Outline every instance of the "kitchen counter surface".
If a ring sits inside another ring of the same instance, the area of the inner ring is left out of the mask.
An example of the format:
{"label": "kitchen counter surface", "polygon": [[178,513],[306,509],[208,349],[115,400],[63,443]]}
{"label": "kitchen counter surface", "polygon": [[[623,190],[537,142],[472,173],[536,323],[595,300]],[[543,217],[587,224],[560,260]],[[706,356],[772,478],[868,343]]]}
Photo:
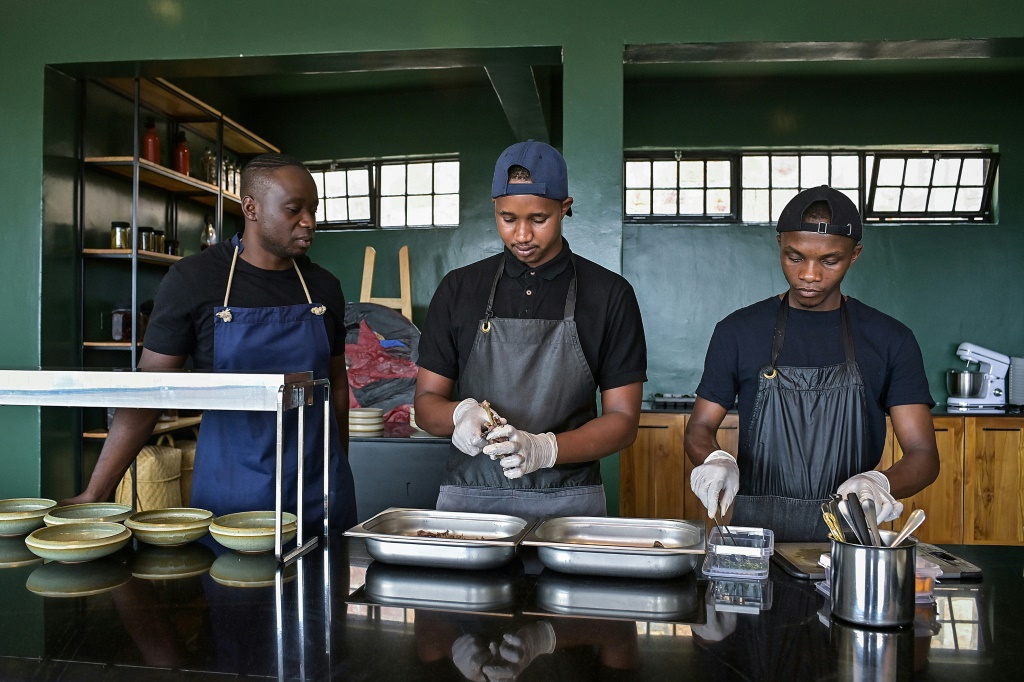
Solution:
{"label": "kitchen counter surface", "polygon": [[[714,585],[693,578],[665,581],[584,578],[543,571],[529,547],[509,566],[489,571],[429,570],[372,563],[361,541],[334,537],[329,551],[318,548],[282,573],[280,591],[274,585],[273,557],[222,553],[199,543],[176,549],[127,548],[110,558],[85,564],[17,564],[17,538],[2,538],[0,583],[0,680],[222,680],[225,675],[259,679],[354,680],[465,680],[451,656],[474,642],[500,641],[504,633],[554,632],[555,652],[537,656],[517,677],[524,680],[835,680],[993,680],[1015,675],[1024,659],[1023,547],[953,546],[946,548],[982,567],[986,577],[979,583],[942,582],[937,609],[921,609],[915,627],[898,631],[868,630],[830,620],[824,600],[809,582],[794,580],[772,565],[769,609],[745,613],[722,613],[707,606]],[[467,672],[469,657],[456,657]]]}

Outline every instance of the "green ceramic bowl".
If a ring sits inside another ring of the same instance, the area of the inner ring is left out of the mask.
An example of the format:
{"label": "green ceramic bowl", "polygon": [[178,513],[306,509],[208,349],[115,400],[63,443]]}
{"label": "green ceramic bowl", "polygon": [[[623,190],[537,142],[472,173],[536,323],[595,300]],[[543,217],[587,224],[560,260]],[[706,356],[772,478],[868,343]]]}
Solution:
{"label": "green ceramic bowl", "polygon": [[46,526],[53,526],[72,523],[97,522],[122,523],[133,512],[130,506],[113,503],[86,503],[59,507],[52,510],[44,516]]}
{"label": "green ceramic bowl", "polygon": [[50,511],[56,507],[56,501],[43,498],[14,498],[10,499],[0,500],[0,536],[13,536],[26,534],[44,525],[44,516]]}
{"label": "green ceramic bowl", "polygon": [[88,561],[112,554],[127,544],[133,533],[121,524],[101,522],[86,522],[84,523],[67,523],[38,529],[27,536],[25,542],[31,551],[44,559],[68,563],[72,563]]}
{"label": "green ceramic bowl", "polygon": [[215,559],[214,550],[201,543],[192,543],[179,547],[141,546],[132,554],[127,565],[134,577],[149,580],[174,580],[202,575],[209,570]]}
{"label": "green ceramic bowl", "polygon": [[5,568],[12,568],[29,565],[42,562],[41,558],[37,556],[26,546],[24,537],[20,536],[12,537],[0,537],[0,569]]}
{"label": "green ceramic bowl", "polygon": [[132,576],[126,567],[112,558],[104,558],[93,562],[76,564],[65,564],[54,562],[47,563],[34,570],[29,576],[26,582],[26,588],[33,593],[49,597],[78,597],[91,596],[113,590],[128,582]]}
{"label": "green ceramic bowl", "polygon": [[167,508],[156,510],[136,512],[124,520],[124,525],[131,530],[139,541],[149,544],[163,546],[180,546],[199,539],[206,535],[213,518],[212,512],[206,510],[191,508]]}
{"label": "green ceramic bowl", "polygon": [[[216,559],[210,569],[210,576],[219,584],[231,587],[253,588],[274,586],[278,564],[275,557],[270,554],[242,554],[234,552],[225,552]],[[282,567],[284,583],[294,579],[297,568],[295,562]]]}
{"label": "green ceramic bowl", "polygon": [[[217,517],[209,527],[209,531],[220,544],[230,549],[252,553],[273,551],[275,539],[275,511],[252,511],[235,513]],[[297,523],[295,514],[282,512],[282,543],[288,542],[296,535]]]}

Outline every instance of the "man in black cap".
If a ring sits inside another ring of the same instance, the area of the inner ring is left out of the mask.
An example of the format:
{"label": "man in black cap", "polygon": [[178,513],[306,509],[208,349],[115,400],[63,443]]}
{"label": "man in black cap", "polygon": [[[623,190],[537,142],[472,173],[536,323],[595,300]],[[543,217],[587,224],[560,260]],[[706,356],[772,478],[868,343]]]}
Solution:
{"label": "man in black cap", "polygon": [[[897,498],[909,497],[930,484],[938,475],[939,461],[930,409],[932,405],[920,350],[911,330],[896,320],[840,292],[840,283],[861,252],[862,223],[857,207],[845,194],[823,185],[801,192],[784,208],[777,225],[781,265],[789,286],[788,291],[732,313],[717,325],[709,346],[694,411],[687,421],[684,446],[694,465],[690,484],[713,518],[727,511],[735,498],[732,525],[771,528],[777,542],[824,541],[828,535],[819,504],[832,493],[853,493],[874,504],[879,523],[897,518],[903,509]],[[715,434],[728,410],[739,404],[740,440],[738,458],[720,449]],[[904,456],[885,472],[876,471],[884,446],[887,412]]]}
{"label": "man in black cap", "polygon": [[[623,277],[575,254],[562,235],[562,218],[571,214],[566,165],[560,153],[549,145],[531,140],[510,146],[498,159],[491,185],[496,221],[504,252],[448,273],[433,296],[419,341],[418,374],[415,402],[417,423],[429,433],[452,436],[452,447],[437,504],[439,510],[534,515],[606,515],[606,504],[598,460],[631,444],[636,439],[646,367],[646,348],[639,308],[632,288]],[[599,416],[595,398],[600,389],[602,410]]]}

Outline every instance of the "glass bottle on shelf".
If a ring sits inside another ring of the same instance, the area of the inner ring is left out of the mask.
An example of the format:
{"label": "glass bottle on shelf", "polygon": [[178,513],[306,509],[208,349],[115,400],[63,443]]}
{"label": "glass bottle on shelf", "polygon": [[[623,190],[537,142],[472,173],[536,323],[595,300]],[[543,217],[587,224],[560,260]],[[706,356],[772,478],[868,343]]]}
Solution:
{"label": "glass bottle on shelf", "polygon": [[205,218],[205,227],[200,238],[200,251],[204,250],[216,244],[218,240],[215,228],[213,222],[212,216],[207,215]]}
{"label": "glass bottle on shelf", "polygon": [[184,175],[189,175],[190,165],[190,151],[187,139],[183,131],[178,133],[177,140],[174,151],[173,164],[175,171]]}
{"label": "glass bottle on shelf", "polygon": [[203,178],[208,184],[219,185],[217,174],[217,163],[215,154],[207,147],[201,159]]}
{"label": "glass bottle on shelf", "polygon": [[222,189],[227,193],[231,194],[235,194],[234,181],[235,176],[234,172],[235,170],[233,162],[230,160],[226,160],[224,164],[223,185]]}
{"label": "glass bottle on shelf", "polygon": [[155,164],[160,164],[160,141],[155,126],[155,122],[153,118],[148,118],[146,124],[147,130],[143,138],[142,151],[142,158]]}

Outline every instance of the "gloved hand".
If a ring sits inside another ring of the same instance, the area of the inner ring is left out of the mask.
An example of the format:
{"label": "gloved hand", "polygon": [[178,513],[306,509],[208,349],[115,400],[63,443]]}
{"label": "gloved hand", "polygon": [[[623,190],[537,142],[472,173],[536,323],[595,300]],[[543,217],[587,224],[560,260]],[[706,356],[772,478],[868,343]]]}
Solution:
{"label": "gloved hand", "polygon": [[452,443],[461,451],[470,456],[477,456],[487,444],[484,434],[492,427],[487,412],[475,399],[466,398],[457,405],[453,414],[454,430],[452,437]]}
{"label": "gloved hand", "polygon": [[[510,479],[515,479],[542,468],[550,468],[555,464],[557,457],[557,440],[553,433],[534,434],[516,429],[512,425],[505,424],[490,431],[487,435],[487,440],[491,442],[483,448],[483,453],[494,458],[501,455],[500,465],[504,468],[504,475]],[[508,438],[503,442],[493,442],[503,438]]]}
{"label": "gloved hand", "polygon": [[492,653],[497,654],[497,646],[493,644],[494,652],[489,648],[485,640],[477,635],[465,634],[455,640],[452,646],[452,659],[458,669],[466,678],[475,682],[488,682],[482,668],[492,657]]}
{"label": "gloved hand", "polygon": [[714,582],[708,585],[706,596],[706,624],[702,625],[696,624],[691,626],[691,633],[706,641],[711,642],[721,641],[733,633],[736,627],[736,612],[719,612],[716,608],[716,604],[714,596]]}
{"label": "gloved hand", "polygon": [[483,666],[483,671],[489,680],[512,680],[519,676],[538,655],[551,653],[555,650],[556,642],[555,631],[548,621],[539,621],[523,626],[515,634],[509,633],[505,634],[499,650],[503,663]]}
{"label": "gloved hand", "polygon": [[721,495],[720,511],[724,516],[731,505],[738,491],[739,483],[739,469],[735,458],[730,454],[722,450],[716,450],[705,458],[704,463],[694,468],[691,473],[690,480],[691,489],[699,498],[707,509],[709,517],[715,517],[719,508],[719,499]]}
{"label": "gloved hand", "polygon": [[868,471],[851,477],[838,487],[837,493],[844,497],[850,493],[855,493],[862,502],[867,499],[872,499],[876,509],[877,519],[879,523],[895,520],[902,514],[904,506],[890,494],[890,484],[887,477],[880,471]]}

